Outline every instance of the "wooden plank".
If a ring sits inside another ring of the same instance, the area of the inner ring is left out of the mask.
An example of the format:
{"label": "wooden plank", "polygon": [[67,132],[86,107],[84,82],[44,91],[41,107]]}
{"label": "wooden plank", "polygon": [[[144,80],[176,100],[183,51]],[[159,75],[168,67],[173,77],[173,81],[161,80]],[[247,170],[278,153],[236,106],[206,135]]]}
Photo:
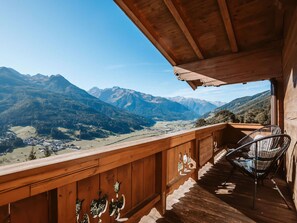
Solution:
{"label": "wooden plank", "polygon": [[39,222],[45,223],[49,222],[48,209],[48,204],[47,193],[43,193],[41,194],[12,203],[11,204],[11,222],[24,222],[37,223],[41,223]]}
{"label": "wooden plank", "polygon": [[127,6],[123,0],[115,0],[116,3],[126,14],[134,23],[144,34],[156,47],[164,56],[169,62],[172,65],[176,65],[175,59],[172,54],[170,56],[168,52],[169,50],[163,47],[166,45],[160,38],[156,38],[153,33],[152,28],[149,24],[144,24],[139,17],[135,15],[135,12],[134,12]]}
{"label": "wooden plank", "polygon": [[159,194],[154,196],[151,197],[153,198],[146,199],[150,202],[144,201],[144,205],[140,205],[140,206],[136,212],[134,211],[128,215],[129,219],[128,219],[127,223],[130,223],[139,222],[139,221],[143,216],[148,214],[157,202],[159,202],[160,198]]}
{"label": "wooden plank", "polygon": [[99,195],[99,190],[100,192],[99,185],[99,175],[96,175],[79,181],[77,183],[77,198],[82,201],[83,199],[82,208],[80,214],[80,220],[82,220],[84,214],[88,214],[90,218],[90,222],[93,223],[97,223],[98,221],[98,219],[93,219],[90,213],[90,205],[93,199],[98,199]]}
{"label": "wooden plank", "polygon": [[[113,169],[106,172],[100,174],[100,191],[101,189],[103,196],[105,193],[108,197],[109,202],[110,201],[115,198],[114,185],[116,183],[117,179],[117,169]],[[101,216],[102,222],[106,222],[107,223],[112,222],[112,218],[109,215],[109,208],[108,206],[106,213],[105,213]]]}
{"label": "wooden plank", "polygon": [[9,191],[1,193],[0,194],[0,205],[3,205],[20,200],[26,198],[30,196],[30,190],[29,186],[25,186],[27,187],[22,187]]}
{"label": "wooden plank", "polygon": [[191,142],[191,157],[196,163],[196,170],[195,168],[193,175],[192,173],[192,177],[196,182],[198,179],[199,163],[199,140],[194,140],[192,141]]}
{"label": "wooden plank", "polygon": [[181,29],[186,38],[190,44],[192,46],[193,50],[199,59],[204,59],[204,58],[200,49],[190,32],[190,31],[186,24],[184,19],[178,11],[177,7],[175,6],[173,1],[169,0],[164,0],[165,3],[175,20]]}
{"label": "wooden plank", "polygon": [[148,157],[143,160],[144,170],[143,174],[144,180],[144,197],[145,199],[150,197],[156,193],[155,188],[155,183],[156,173],[155,164],[156,158],[155,160],[155,155],[151,155],[153,156]]}
{"label": "wooden plank", "polygon": [[2,205],[4,206],[0,206],[0,223],[4,223],[8,222],[8,216],[9,218],[8,209],[8,205]]}
{"label": "wooden plank", "polygon": [[218,4],[220,9],[220,11],[224,24],[228,37],[232,52],[238,52],[238,48],[234,32],[230,17],[226,0],[218,0]]}
{"label": "wooden plank", "polygon": [[174,72],[183,80],[189,81],[200,80],[206,86],[220,85],[224,84],[239,83],[262,80],[280,77],[282,74],[281,51],[279,43],[276,43],[269,46],[247,52],[243,52],[199,61],[191,63],[180,65],[174,67]]}
{"label": "wooden plank", "polygon": [[131,167],[131,163],[117,168],[117,178],[120,183],[121,183],[120,188],[120,197],[122,193],[123,194],[125,195],[126,201],[125,207],[121,212],[121,216],[123,216],[131,210],[132,206],[132,193],[131,195],[132,188]]}
{"label": "wooden plank", "polygon": [[58,223],[72,222],[76,222],[76,209],[77,189],[77,184],[78,183],[75,182],[68,184],[58,188],[57,190],[58,200],[58,205],[57,203],[58,209]]}
{"label": "wooden plank", "polygon": [[156,207],[160,214],[165,214],[166,210],[166,183],[167,175],[166,177],[167,171],[167,152],[165,151],[159,152],[161,153],[156,154],[156,182],[155,180],[156,186],[156,191],[160,196],[160,200],[156,205]]}
{"label": "wooden plank", "polygon": [[79,172],[64,176],[52,179],[52,178],[49,179],[45,181],[39,182],[41,183],[32,184],[31,189],[31,195],[35,195],[41,193],[41,192],[50,190],[55,188],[60,187],[69,183],[75,182],[83,179],[86,178],[90,177],[99,173],[99,168],[97,167],[93,168],[87,169]]}
{"label": "wooden plank", "polygon": [[199,165],[202,166],[209,161],[213,156],[213,140],[212,136],[210,136],[204,139],[200,140],[199,149]]}
{"label": "wooden plank", "polygon": [[173,180],[178,176],[178,164],[177,166],[178,160],[176,158],[176,147],[167,150],[167,181],[166,179],[167,184]]}
{"label": "wooden plank", "polygon": [[132,164],[132,203],[132,207],[134,207],[141,203],[144,199],[144,164],[143,159],[135,161]]}
{"label": "wooden plank", "polygon": [[57,211],[58,206],[57,203],[58,203],[57,199],[58,199],[57,193],[57,189],[56,189],[46,192],[48,193],[48,197],[49,213],[49,222],[52,223],[57,223],[58,221],[58,209]]}
{"label": "wooden plank", "polygon": [[179,176],[172,181],[171,183],[167,185],[166,190],[166,194],[168,195],[172,193],[182,185],[183,185],[185,181],[186,181],[193,175],[194,171],[192,171],[186,174],[187,175]]}

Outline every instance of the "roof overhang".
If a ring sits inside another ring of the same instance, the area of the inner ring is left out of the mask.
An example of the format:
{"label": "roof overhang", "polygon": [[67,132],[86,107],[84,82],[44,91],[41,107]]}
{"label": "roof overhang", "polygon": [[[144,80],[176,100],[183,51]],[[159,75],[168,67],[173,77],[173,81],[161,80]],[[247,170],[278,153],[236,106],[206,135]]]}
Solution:
{"label": "roof overhang", "polygon": [[165,57],[174,68],[174,72],[179,80],[187,81],[194,90],[199,86],[216,86],[277,78],[282,75],[281,54],[283,34],[283,22],[287,1],[283,0],[200,0],[193,1],[182,0],[114,0],[120,7]]}

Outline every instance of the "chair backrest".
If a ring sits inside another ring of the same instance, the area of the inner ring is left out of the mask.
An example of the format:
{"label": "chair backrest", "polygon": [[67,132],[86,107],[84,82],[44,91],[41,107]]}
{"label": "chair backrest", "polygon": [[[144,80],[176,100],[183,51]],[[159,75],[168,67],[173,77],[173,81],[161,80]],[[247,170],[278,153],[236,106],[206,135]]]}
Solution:
{"label": "chair backrest", "polygon": [[254,131],[241,139],[237,142],[237,144],[238,146],[246,144],[253,141],[258,138],[267,136],[281,134],[281,130],[279,126],[275,125],[267,125],[263,127]]}
{"label": "chair backrest", "polygon": [[266,177],[273,169],[276,165],[278,161],[283,157],[283,155],[287,150],[290,144],[291,140],[290,136],[283,134],[275,134],[277,135],[272,135],[260,137],[255,137],[255,139],[243,145],[241,145],[226,155],[226,159],[233,165],[239,168],[247,174],[253,177],[262,178]]}

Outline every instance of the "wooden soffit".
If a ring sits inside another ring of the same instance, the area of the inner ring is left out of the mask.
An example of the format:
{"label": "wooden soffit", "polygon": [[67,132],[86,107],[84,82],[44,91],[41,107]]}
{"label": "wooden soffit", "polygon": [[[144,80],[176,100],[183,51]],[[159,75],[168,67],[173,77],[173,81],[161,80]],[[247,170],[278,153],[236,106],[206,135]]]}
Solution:
{"label": "wooden soffit", "polygon": [[283,37],[283,21],[286,4],[286,0],[180,0],[114,0],[118,5],[156,47],[171,64],[178,79],[187,81],[194,90],[198,86],[219,86],[225,84],[241,83],[273,78],[281,75],[281,48],[280,43]]}

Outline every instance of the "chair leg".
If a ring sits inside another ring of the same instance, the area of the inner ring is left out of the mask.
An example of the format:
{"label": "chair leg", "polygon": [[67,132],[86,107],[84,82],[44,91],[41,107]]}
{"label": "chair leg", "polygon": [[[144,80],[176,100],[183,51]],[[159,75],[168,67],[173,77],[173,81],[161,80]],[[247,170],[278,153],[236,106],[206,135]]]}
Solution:
{"label": "chair leg", "polygon": [[258,181],[257,183],[257,178],[255,178],[254,184],[254,188],[253,203],[253,209],[256,209],[256,204],[257,190],[257,185]]}
{"label": "chair leg", "polygon": [[225,186],[226,186],[227,183],[230,179],[234,172],[236,168],[234,167],[233,166],[228,176],[222,185]]}
{"label": "chair leg", "polygon": [[291,208],[288,203],[284,196],[277,185],[277,184],[271,177],[270,181],[271,180],[275,187],[275,188],[278,192],[282,198],[283,200],[286,204],[289,210],[290,209],[291,211]]}

